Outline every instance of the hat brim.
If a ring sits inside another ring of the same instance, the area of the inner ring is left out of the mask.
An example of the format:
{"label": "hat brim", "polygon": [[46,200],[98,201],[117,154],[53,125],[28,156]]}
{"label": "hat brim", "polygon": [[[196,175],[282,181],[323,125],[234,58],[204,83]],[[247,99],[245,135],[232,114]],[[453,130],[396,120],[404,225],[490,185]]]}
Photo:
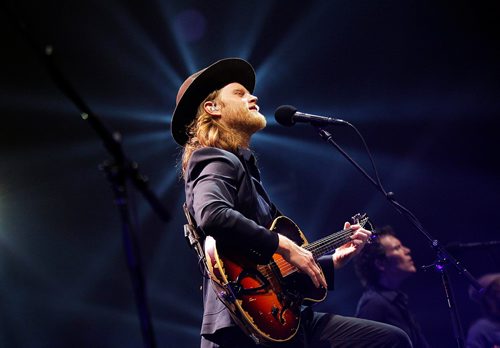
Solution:
{"label": "hat brim", "polygon": [[171,125],[171,132],[174,139],[179,145],[183,145],[188,141],[187,127],[193,120],[196,116],[197,111],[200,104],[210,93],[234,82],[241,83],[251,94],[255,86],[255,72],[251,65],[245,60],[238,58],[228,58],[216,62],[205,69],[196,77],[185,91],[178,103],[172,116]]}

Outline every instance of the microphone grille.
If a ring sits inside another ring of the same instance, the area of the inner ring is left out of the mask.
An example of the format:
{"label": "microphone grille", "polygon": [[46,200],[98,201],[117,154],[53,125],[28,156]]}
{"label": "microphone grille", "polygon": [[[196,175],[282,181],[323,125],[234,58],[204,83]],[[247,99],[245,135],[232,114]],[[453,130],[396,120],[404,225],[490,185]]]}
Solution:
{"label": "microphone grille", "polygon": [[290,105],[283,105],[278,107],[275,111],[275,120],[280,124],[284,126],[290,127],[294,125],[296,123],[292,120],[294,115],[297,110],[296,108]]}

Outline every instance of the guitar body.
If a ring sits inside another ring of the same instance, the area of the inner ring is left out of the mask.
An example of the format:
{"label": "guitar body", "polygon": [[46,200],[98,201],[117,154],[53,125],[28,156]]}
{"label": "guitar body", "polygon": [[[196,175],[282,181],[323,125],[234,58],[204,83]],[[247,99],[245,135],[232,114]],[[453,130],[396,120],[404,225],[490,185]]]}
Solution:
{"label": "guitar body", "polygon": [[[205,254],[207,266],[217,295],[230,311],[234,320],[257,342],[280,342],[287,341],[295,335],[300,323],[300,308],[304,301],[319,302],[326,298],[326,288],[316,288],[308,276],[300,273],[278,254],[273,254],[273,261],[265,265],[258,265],[238,255],[221,254],[217,249],[215,240],[211,237],[207,237],[205,241]],[[284,235],[299,245],[304,246],[308,243],[298,226],[291,220],[282,216],[274,220],[270,230]]]}

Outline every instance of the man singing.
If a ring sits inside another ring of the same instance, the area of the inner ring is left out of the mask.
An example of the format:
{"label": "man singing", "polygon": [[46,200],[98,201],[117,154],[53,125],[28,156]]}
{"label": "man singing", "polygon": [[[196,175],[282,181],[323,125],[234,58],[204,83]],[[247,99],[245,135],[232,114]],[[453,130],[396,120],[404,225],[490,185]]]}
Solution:
{"label": "man singing", "polygon": [[411,250],[404,245],[395,235],[393,230],[389,225],[377,230],[377,238],[364,248],[355,259],[356,272],[365,290],[358,303],[356,317],[378,321],[399,327],[408,334],[414,347],[423,348],[428,348],[429,346],[408,306],[407,295],[399,289],[405,280],[417,271],[411,256]]}
{"label": "man singing", "polygon": [[[182,170],[185,182],[186,202],[189,212],[193,216],[198,228],[203,234],[215,238],[219,250],[230,250],[258,264],[267,264],[275,253],[280,255],[289,263],[308,276],[316,287],[333,288],[334,269],[340,268],[359,252],[368,239],[371,233],[357,225],[344,225],[355,231],[350,242],[338,248],[334,254],[320,258],[317,263],[311,253],[286,237],[267,228],[274,218],[280,214],[263,187],[255,158],[250,149],[251,136],[266,126],[266,118],[259,112],[258,99],[252,94],[255,84],[255,73],[249,62],[236,58],[222,59],[187,78],[179,90],[171,125],[172,135],[175,141],[183,147]],[[310,307],[303,307],[299,331],[288,341],[281,343],[270,343],[274,347],[341,347],[346,346],[411,347],[406,333],[392,326],[338,315],[313,312]],[[233,320],[228,310],[218,297],[206,278],[203,289],[204,309],[201,333],[202,337],[201,347],[259,347]]]}

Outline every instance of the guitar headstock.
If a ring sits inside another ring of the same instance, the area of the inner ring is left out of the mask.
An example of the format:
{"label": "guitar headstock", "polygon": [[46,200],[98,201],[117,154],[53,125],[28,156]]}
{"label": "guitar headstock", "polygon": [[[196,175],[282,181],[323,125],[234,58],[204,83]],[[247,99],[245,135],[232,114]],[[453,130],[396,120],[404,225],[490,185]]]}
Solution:
{"label": "guitar headstock", "polygon": [[362,227],[365,228],[363,227],[367,224],[371,227],[372,227],[368,217],[366,213],[360,214],[361,213],[356,213],[355,215],[351,217],[352,223],[354,224],[358,224]]}
{"label": "guitar headstock", "polygon": [[372,234],[369,240],[368,239],[368,244],[372,240],[377,237],[376,235],[376,231],[369,218],[366,213],[362,214],[358,213],[351,217],[353,224],[359,224],[361,227],[366,229],[372,232]]}

